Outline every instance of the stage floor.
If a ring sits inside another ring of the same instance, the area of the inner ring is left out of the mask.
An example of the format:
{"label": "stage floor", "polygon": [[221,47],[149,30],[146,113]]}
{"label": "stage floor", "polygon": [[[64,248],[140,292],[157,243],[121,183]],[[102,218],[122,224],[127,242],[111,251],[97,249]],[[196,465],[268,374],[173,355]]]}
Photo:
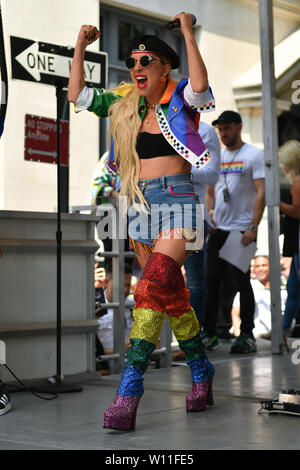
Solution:
{"label": "stage floor", "polygon": [[216,369],[214,384],[215,405],[207,408],[205,412],[187,413],[185,409],[185,396],[190,390],[190,369],[180,362],[168,369],[149,369],[145,375],[145,393],[138,410],[136,431],[125,433],[103,429],[103,413],[110,405],[117,389],[120,375],[101,377],[95,375],[78,381],[84,387],[82,392],[59,394],[55,400],[44,401],[26,392],[16,392],[11,394],[12,410],[5,415],[0,416],[0,450],[176,450],[217,449],[230,450],[297,449],[299,445],[299,434],[300,416],[257,414],[260,407],[260,400],[276,398],[281,390],[291,388],[300,390],[300,345],[300,340],[289,339],[290,346],[298,347],[299,351],[290,348],[290,354],[280,355],[272,355],[270,342],[258,340],[258,353],[245,355],[231,355],[229,351],[230,343],[222,343],[222,349],[208,354]]}

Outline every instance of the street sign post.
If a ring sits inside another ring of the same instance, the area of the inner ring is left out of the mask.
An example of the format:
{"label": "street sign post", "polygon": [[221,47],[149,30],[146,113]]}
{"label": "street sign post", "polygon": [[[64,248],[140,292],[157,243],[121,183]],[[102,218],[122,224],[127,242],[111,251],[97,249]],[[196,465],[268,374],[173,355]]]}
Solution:
{"label": "street sign post", "polygon": [[[63,46],[11,36],[10,38],[11,52],[12,78],[46,84],[55,86],[59,84],[61,88],[67,88],[72,60],[74,52],[74,48]],[[85,80],[88,85],[101,88],[106,87],[107,61],[107,54],[102,52],[94,52],[86,51],[85,55],[84,68]]]}
{"label": "street sign post", "polygon": [[[67,384],[62,384],[61,363],[61,290],[62,268],[61,264],[62,252],[61,207],[62,184],[61,175],[61,164],[68,155],[68,151],[63,151],[63,141],[69,139],[62,139],[64,125],[62,119],[62,97],[67,89],[74,50],[73,48],[11,36],[10,38],[11,54],[12,78],[55,86],[56,90],[56,109],[57,113],[56,126],[56,146],[54,151],[50,143],[55,134],[51,134],[51,120],[35,120],[33,116],[28,118],[26,129],[28,133],[26,137],[25,154],[26,159],[43,161],[56,160],[57,164],[57,229],[56,233],[57,249],[57,321],[56,344],[57,351],[56,358],[56,370],[55,383],[42,386],[39,391],[46,392],[60,393],[81,391],[83,387]],[[97,53],[86,51],[84,65],[84,74],[87,85],[105,89],[107,81],[107,54],[102,52]],[[42,128],[48,128],[49,133],[41,132]],[[40,126],[39,133],[34,131],[35,126]]]}

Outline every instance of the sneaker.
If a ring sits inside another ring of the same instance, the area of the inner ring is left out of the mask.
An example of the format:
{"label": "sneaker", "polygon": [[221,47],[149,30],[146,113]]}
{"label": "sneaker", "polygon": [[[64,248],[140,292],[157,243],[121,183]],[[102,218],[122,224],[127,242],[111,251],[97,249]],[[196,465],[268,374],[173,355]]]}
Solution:
{"label": "sneaker", "polygon": [[218,333],[218,337],[219,339],[223,339],[229,341],[230,341],[236,338],[233,334],[228,331],[224,331],[220,333]]}
{"label": "sneaker", "polygon": [[252,335],[244,334],[246,333],[241,333],[239,337],[238,336],[231,348],[230,352],[233,353],[247,353],[256,352],[257,350],[256,343],[254,338]]}
{"label": "sneaker", "polygon": [[11,408],[11,403],[9,395],[6,391],[4,387],[2,382],[0,380],[0,415],[3,415],[8,412]]}
{"label": "sneaker", "polygon": [[207,333],[203,332],[202,333],[202,341],[204,346],[207,351],[213,351],[217,350],[221,348],[221,345],[218,340],[217,336],[209,337]]}

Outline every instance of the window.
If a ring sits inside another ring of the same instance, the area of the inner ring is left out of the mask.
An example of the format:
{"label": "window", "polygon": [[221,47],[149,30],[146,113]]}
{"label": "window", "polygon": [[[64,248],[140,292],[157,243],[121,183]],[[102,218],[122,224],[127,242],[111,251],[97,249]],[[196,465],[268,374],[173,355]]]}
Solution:
{"label": "window", "polygon": [[[123,81],[130,81],[130,76],[124,62],[127,57],[130,40],[135,36],[141,34],[149,34],[158,36],[165,41],[176,51],[180,58],[181,65],[179,69],[172,71],[173,78],[178,79],[187,74],[187,59],[185,50],[184,39],[179,31],[169,31],[164,28],[164,23],[159,20],[127,12],[114,8],[105,6],[101,6],[100,11],[100,28],[103,34],[101,38],[100,46],[101,50],[108,53],[108,79],[107,88],[113,88]],[[107,120],[100,120],[100,153],[99,157],[107,150],[106,146]]]}

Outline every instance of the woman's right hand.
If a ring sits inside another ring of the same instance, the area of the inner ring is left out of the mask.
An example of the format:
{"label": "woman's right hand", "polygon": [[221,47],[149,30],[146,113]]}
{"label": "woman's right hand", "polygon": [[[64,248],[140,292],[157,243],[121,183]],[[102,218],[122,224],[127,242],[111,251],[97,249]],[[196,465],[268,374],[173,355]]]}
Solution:
{"label": "woman's right hand", "polygon": [[101,35],[101,33],[97,28],[96,26],[88,25],[82,25],[78,36],[77,43],[84,47],[85,48],[89,45],[96,41]]}
{"label": "woman's right hand", "polygon": [[75,104],[81,91],[85,85],[84,68],[83,69],[85,51],[86,47],[91,44],[98,39],[101,35],[100,31],[95,26],[89,25],[83,25],[80,30],[75,47],[74,52],[70,74],[68,90],[68,97],[69,101]]}

